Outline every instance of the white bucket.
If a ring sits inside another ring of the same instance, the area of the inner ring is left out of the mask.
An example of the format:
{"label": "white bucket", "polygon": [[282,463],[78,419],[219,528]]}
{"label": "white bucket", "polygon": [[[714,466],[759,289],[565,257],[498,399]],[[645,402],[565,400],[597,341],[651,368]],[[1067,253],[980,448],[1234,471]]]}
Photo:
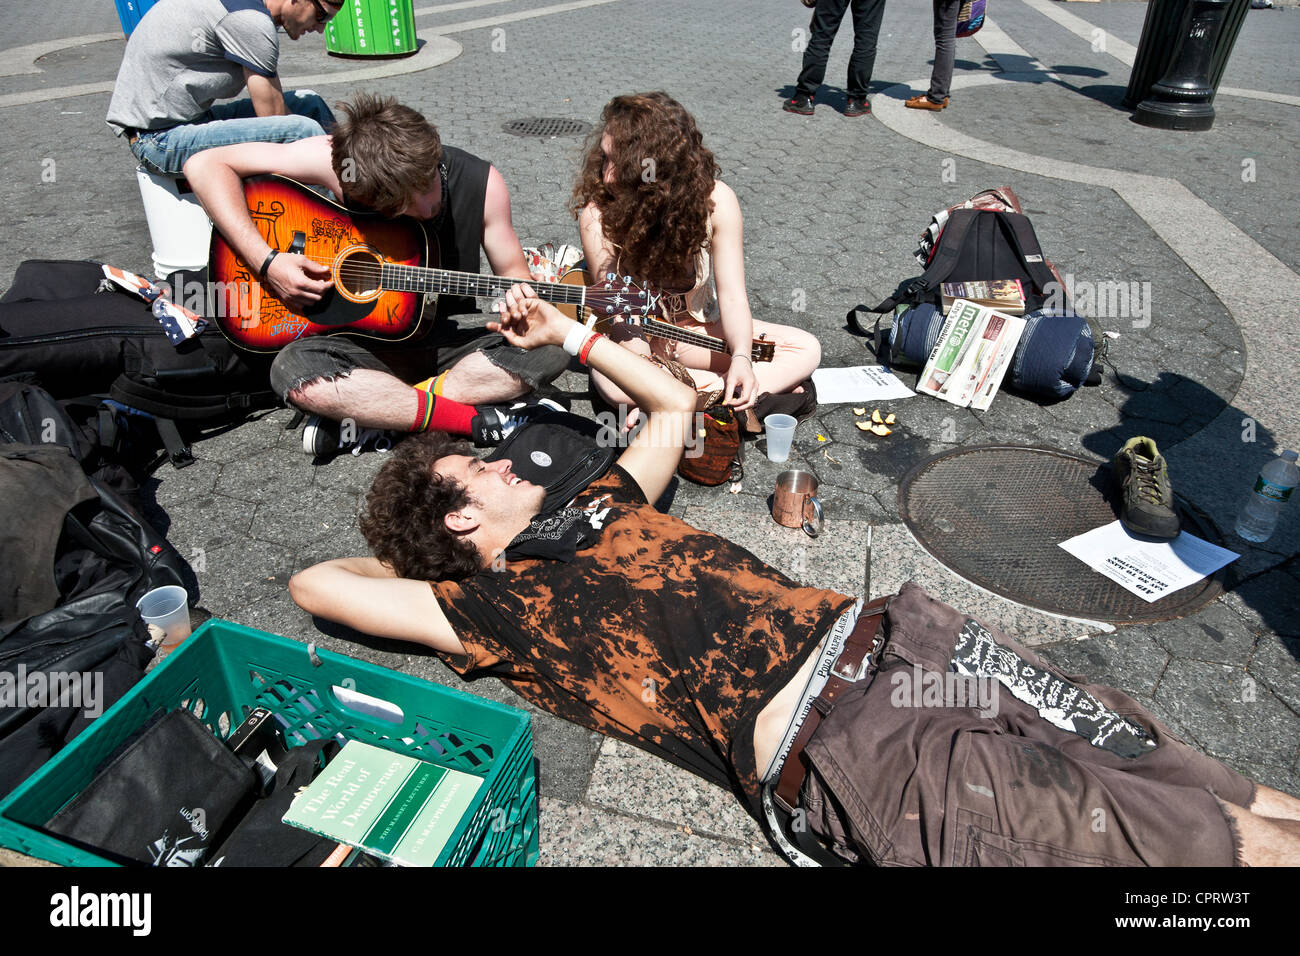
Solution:
{"label": "white bucket", "polygon": [[163,279],[177,269],[201,269],[208,264],[212,223],[192,192],[179,193],[176,179],[152,174],[141,166],[137,168],[137,177],[153,246],[152,258],[156,278]]}

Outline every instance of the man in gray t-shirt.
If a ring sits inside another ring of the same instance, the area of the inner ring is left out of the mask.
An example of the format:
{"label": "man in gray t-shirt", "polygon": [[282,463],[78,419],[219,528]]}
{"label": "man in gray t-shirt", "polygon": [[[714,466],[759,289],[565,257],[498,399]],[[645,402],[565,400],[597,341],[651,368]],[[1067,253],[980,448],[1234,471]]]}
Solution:
{"label": "man in gray t-shirt", "polygon": [[[310,32],[323,32],[326,22],[338,11],[342,0],[161,0],[143,17],[128,42],[106,119],[118,135],[125,135],[136,158],[153,173],[179,176],[186,160],[202,149],[248,141],[287,142],[324,134],[334,118],[324,100],[310,91],[283,91],[279,81],[277,28],[282,27],[292,40]],[[214,107],[214,101],[236,96],[247,88],[248,98]]]}

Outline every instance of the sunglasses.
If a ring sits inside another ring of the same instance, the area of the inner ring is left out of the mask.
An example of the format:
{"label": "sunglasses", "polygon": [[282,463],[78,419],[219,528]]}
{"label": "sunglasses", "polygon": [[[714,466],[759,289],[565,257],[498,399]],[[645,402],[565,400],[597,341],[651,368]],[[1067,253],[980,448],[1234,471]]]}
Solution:
{"label": "sunglasses", "polygon": [[316,20],[317,23],[325,23],[335,15],[338,11],[330,11],[318,0],[310,0],[317,11]]}

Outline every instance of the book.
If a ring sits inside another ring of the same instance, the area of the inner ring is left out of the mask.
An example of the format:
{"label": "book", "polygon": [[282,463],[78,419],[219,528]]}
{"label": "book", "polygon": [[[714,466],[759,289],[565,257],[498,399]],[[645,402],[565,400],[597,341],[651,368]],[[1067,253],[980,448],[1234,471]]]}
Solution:
{"label": "book", "polygon": [[349,741],[309,785],[298,792],[284,817],[283,822],[344,843],[403,866],[434,866],[464,815],[475,807],[484,781],[476,776],[357,741]]}
{"label": "book", "polygon": [[1004,377],[1026,323],[1023,319],[1000,313],[986,307],[960,299],[954,302],[919,380],[917,391],[940,398],[957,406],[985,410],[989,407]]}
{"label": "book", "polygon": [[1023,315],[1025,310],[1025,300],[1020,280],[1001,280],[943,283],[941,287],[943,309],[946,313],[956,300],[961,299],[994,309],[1005,314],[1016,316]]}

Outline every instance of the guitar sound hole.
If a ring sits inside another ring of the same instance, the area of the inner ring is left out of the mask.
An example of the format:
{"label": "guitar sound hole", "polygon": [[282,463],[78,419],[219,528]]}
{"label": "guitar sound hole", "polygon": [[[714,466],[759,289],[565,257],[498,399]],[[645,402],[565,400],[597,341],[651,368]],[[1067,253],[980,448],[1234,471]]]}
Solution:
{"label": "guitar sound hole", "polygon": [[382,261],[377,254],[368,250],[358,249],[350,252],[341,257],[335,270],[335,285],[345,297],[358,301],[363,301],[377,297],[381,290],[381,279]]}

